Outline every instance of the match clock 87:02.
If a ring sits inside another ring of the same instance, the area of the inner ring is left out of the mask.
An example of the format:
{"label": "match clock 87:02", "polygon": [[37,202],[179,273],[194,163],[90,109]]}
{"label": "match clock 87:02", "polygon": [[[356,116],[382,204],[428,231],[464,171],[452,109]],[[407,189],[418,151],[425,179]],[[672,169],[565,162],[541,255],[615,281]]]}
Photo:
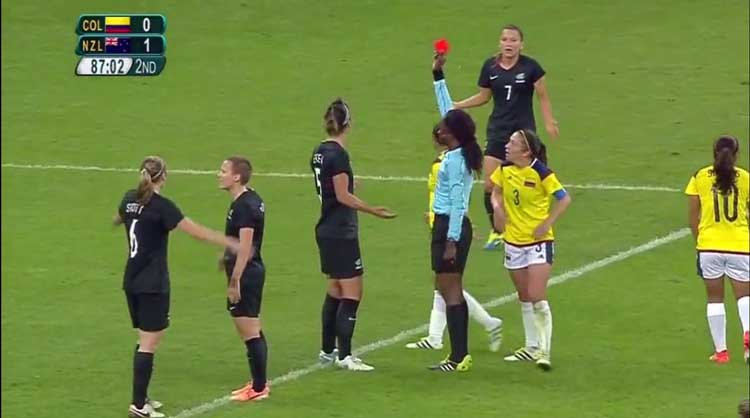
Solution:
{"label": "match clock 87:02", "polygon": [[160,74],[166,63],[166,58],[161,56],[87,56],[81,58],[76,68],[75,75],[82,76],[154,76]]}

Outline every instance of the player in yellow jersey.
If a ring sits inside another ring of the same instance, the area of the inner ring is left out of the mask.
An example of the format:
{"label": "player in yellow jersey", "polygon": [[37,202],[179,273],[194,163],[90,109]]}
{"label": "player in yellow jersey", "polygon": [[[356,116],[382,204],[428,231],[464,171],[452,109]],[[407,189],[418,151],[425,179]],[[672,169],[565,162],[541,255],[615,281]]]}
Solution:
{"label": "player in yellow jersey", "polygon": [[721,364],[730,361],[726,343],[726,319],[724,303],[724,277],[729,278],[733,288],[742,325],[746,362],[750,354],[750,339],[748,331],[750,311],[750,232],[748,226],[748,216],[750,176],[746,170],[736,166],[739,143],[735,137],[721,135],[713,145],[714,163],[697,171],[692,177],[685,191],[689,201],[689,223],[696,241],[698,274],[703,278],[707,292],[707,317],[715,351],[709,359]]}
{"label": "player in yellow jersey", "polygon": [[[435,350],[443,348],[443,338],[446,325],[446,303],[437,288],[434,292],[433,301],[428,331],[428,336],[423,337],[416,341],[405,344],[408,349],[422,349]],[[463,294],[468,306],[469,315],[481,325],[488,334],[490,351],[497,352],[500,348],[502,341],[502,328],[503,322],[500,318],[492,317],[473,296],[464,289]],[[438,129],[437,124],[432,133],[434,146],[439,153],[432,165],[428,179],[429,203],[429,210],[424,214],[431,230],[433,226],[435,215],[432,209],[435,197],[435,189],[437,182],[438,170],[447,150],[446,146],[439,142]]]}
{"label": "player in yellow jersey", "polygon": [[[552,226],[571,204],[571,198],[553,173],[546,165],[546,149],[537,134],[524,128],[513,133],[506,147],[508,163],[501,165],[490,176],[494,186],[492,196],[494,227],[504,233],[505,249],[505,266],[508,270],[515,286],[521,306],[526,341],[524,346],[505,358],[506,361],[535,361],[540,368],[548,371],[551,367],[550,357],[552,329],[552,316],[546,293],[546,289],[553,263],[554,241]],[[552,205],[553,197],[557,203]]]}

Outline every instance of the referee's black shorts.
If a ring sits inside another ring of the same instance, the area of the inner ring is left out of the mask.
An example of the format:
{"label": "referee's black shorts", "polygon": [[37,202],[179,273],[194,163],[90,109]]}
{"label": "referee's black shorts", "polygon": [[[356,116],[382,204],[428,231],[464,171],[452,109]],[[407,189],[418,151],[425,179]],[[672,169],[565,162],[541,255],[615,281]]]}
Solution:
{"label": "referee's black shorts", "polygon": [[169,327],[170,293],[132,293],[125,291],[126,298],[133,328],[148,332],[159,332]]}
{"label": "referee's black shorts", "polygon": [[444,260],[443,257],[445,251],[449,226],[449,216],[436,214],[432,232],[431,248],[432,270],[436,273],[456,273],[463,274],[467,262],[473,234],[471,222],[468,217],[463,217],[460,238],[456,245],[456,255],[455,260]]}

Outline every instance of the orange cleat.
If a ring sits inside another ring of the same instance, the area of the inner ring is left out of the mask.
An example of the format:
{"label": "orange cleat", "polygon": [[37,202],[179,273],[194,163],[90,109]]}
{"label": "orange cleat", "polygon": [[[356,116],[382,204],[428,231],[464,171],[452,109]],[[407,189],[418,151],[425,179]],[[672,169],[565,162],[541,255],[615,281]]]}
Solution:
{"label": "orange cleat", "polygon": [[724,364],[729,362],[730,360],[729,354],[727,350],[715,353],[709,357],[709,360],[714,362],[718,364]]}
{"label": "orange cleat", "polygon": [[744,339],[743,337],[744,347],[744,357],[746,362],[750,362],[750,331],[744,333]]}
{"label": "orange cleat", "polygon": [[252,380],[251,380],[242,387],[234,390],[231,393],[231,395],[236,395],[246,391],[252,388]]}
{"label": "orange cleat", "polygon": [[270,393],[270,389],[267,384],[262,391],[256,392],[251,386],[245,390],[231,396],[232,400],[241,402],[256,401],[268,398]]}

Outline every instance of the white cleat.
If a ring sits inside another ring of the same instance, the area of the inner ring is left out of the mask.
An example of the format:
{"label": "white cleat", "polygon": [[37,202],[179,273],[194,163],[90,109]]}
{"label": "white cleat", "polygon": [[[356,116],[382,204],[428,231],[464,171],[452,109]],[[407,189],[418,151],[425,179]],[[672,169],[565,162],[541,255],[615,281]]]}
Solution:
{"label": "white cleat", "polygon": [[443,348],[442,342],[431,342],[428,337],[424,337],[419,340],[415,342],[408,343],[405,347],[411,349],[439,350]]}
{"label": "white cleat", "polygon": [[539,357],[536,361],[536,365],[541,369],[545,371],[549,371],[552,368],[549,354],[548,353],[540,352]]}
{"label": "white cleat", "polygon": [[489,350],[492,352],[498,352],[502,344],[503,336],[502,334],[503,330],[503,323],[502,319],[494,318],[496,324],[491,329],[487,331],[489,340]]}
{"label": "white cleat", "polygon": [[325,365],[329,365],[334,363],[338,356],[338,351],[336,348],[330,353],[325,353],[322,349],[319,353],[319,360],[320,364]]}
{"label": "white cleat", "polygon": [[129,408],[128,416],[131,418],[164,418],[165,414],[157,411],[147,403],[145,403],[143,408],[138,409],[135,405],[131,404]]}
{"label": "white cleat", "polygon": [[374,367],[369,365],[365,363],[360,359],[351,355],[349,355],[342,360],[336,359],[335,364],[340,368],[352,371],[361,371],[366,372],[374,370]]}
{"label": "white cleat", "polygon": [[162,408],[163,407],[163,403],[152,399],[146,398],[146,402],[152,409],[157,410]]}
{"label": "white cleat", "polygon": [[511,362],[534,362],[540,358],[541,354],[540,350],[534,348],[530,348],[522,347],[517,350],[513,353],[505,357],[504,356],[504,361]]}

